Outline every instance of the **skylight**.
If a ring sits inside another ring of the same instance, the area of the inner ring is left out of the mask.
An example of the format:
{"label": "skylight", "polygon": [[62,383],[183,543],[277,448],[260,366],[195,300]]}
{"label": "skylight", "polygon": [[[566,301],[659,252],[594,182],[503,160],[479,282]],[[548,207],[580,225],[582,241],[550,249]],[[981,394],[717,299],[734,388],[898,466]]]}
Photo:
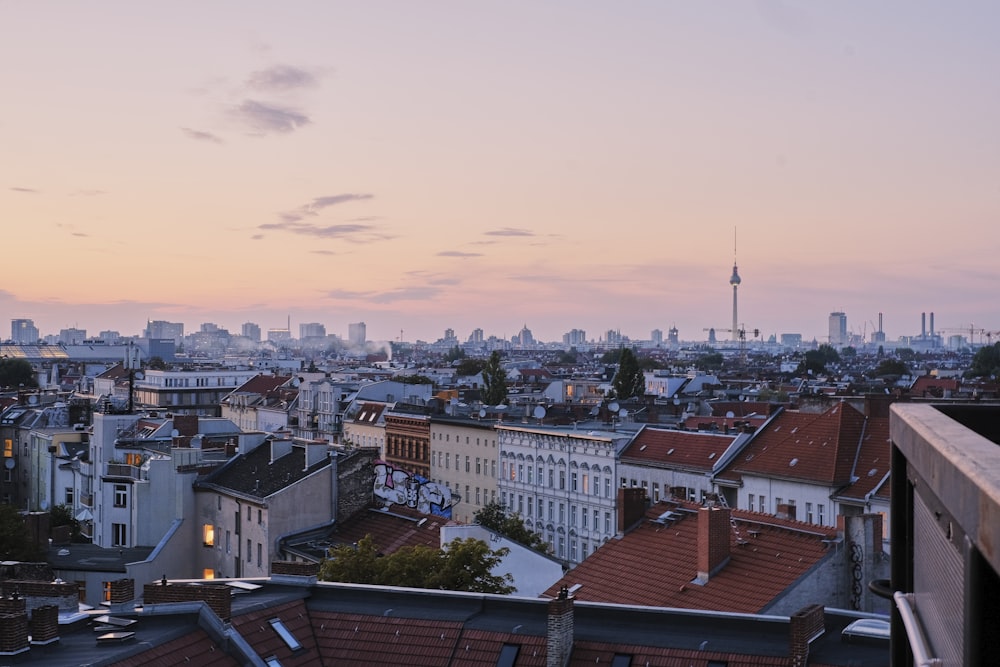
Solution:
{"label": "skylight", "polygon": [[291,650],[294,651],[301,649],[302,645],[298,641],[291,633],[284,624],[282,620],[278,618],[268,620],[271,626]]}
{"label": "skylight", "polygon": [[789,465],[790,467],[794,467],[799,461],[799,459],[798,458],[794,458],[790,460]]}
{"label": "skylight", "polygon": [[497,663],[497,667],[514,667],[519,652],[520,646],[515,644],[504,644],[498,657]]}

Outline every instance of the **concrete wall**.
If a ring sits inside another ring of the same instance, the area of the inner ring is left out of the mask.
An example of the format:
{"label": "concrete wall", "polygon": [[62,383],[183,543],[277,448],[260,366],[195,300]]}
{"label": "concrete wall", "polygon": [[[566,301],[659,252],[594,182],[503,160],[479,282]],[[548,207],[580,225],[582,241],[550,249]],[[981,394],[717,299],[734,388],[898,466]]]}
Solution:
{"label": "concrete wall", "polygon": [[440,536],[442,547],[454,539],[477,539],[487,543],[492,550],[507,548],[511,551],[494,570],[492,574],[512,573],[517,595],[535,597],[540,595],[563,576],[563,569],[558,561],[496,534],[489,530],[477,525],[446,525],[441,528]]}

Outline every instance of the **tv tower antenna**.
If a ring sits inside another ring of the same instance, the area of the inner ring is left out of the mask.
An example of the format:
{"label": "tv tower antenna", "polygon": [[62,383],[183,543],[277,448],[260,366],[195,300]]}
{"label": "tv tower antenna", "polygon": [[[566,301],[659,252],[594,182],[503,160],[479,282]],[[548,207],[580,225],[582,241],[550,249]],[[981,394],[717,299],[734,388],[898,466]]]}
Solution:
{"label": "tv tower antenna", "polygon": [[738,297],[737,293],[739,284],[741,283],[741,279],[738,273],[736,258],[736,229],[734,226],[734,262],[732,274],[729,281],[733,288],[732,331],[732,340],[738,340]]}

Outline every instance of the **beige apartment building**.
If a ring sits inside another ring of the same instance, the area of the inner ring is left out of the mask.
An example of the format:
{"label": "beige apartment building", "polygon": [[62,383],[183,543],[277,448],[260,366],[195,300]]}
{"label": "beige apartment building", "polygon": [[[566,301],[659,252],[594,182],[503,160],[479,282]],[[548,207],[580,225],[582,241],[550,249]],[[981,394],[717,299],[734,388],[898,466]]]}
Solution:
{"label": "beige apartment building", "polygon": [[479,508],[497,498],[497,438],[493,421],[443,416],[432,416],[430,425],[431,453],[430,480],[450,488],[455,503],[452,510],[452,520],[465,523],[472,523],[474,515]]}

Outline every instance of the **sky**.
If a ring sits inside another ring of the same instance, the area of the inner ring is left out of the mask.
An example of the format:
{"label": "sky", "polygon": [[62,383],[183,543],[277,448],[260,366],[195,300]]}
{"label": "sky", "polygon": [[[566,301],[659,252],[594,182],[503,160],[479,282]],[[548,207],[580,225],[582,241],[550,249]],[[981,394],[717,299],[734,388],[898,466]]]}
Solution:
{"label": "sky", "polygon": [[739,266],[739,327],[826,340],[830,312],[845,311],[850,332],[869,335],[882,319],[888,340],[920,333],[921,313],[934,313],[937,332],[1000,331],[1000,39],[1000,3],[887,0],[876,2],[500,1],[82,2],[0,0],[0,321],[31,317],[44,335],[69,327],[140,334],[147,320],[183,321],[188,332],[209,321],[237,333],[248,320],[266,329],[317,321],[344,338],[350,322],[366,322],[369,340],[437,340],[448,327],[463,341],[476,329],[507,339],[527,326],[539,340],[558,340],[573,328],[598,341],[611,329],[638,341],[676,325],[683,341],[732,327],[732,266]]}

